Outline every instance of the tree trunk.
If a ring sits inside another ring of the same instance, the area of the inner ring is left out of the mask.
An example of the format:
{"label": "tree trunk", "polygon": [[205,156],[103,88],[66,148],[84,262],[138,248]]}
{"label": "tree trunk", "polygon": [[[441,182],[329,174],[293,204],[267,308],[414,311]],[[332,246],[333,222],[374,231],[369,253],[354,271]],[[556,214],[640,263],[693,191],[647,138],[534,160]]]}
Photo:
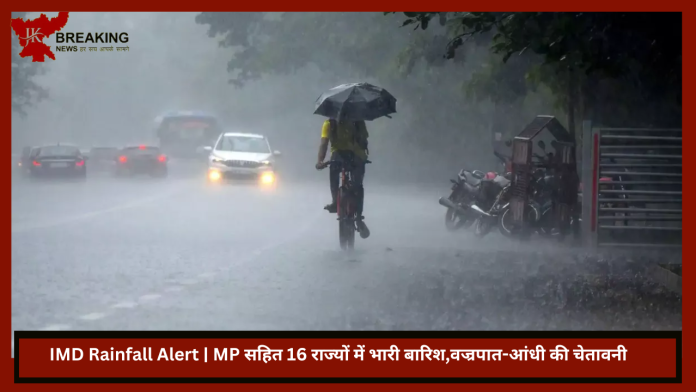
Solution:
{"label": "tree trunk", "polygon": [[568,68],[567,99],[567,120],[568,130],[573,140],[576,140],[575,123],[575,112],[577,99],[576,76],[574,70],[570,67]]}

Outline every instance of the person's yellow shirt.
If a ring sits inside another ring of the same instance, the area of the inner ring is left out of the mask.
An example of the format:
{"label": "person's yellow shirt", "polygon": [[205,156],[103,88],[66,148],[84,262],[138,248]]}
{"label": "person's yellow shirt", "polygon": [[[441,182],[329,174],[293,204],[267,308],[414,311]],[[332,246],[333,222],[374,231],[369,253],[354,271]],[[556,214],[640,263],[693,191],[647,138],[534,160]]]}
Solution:
{"label": "person's yellow shirt", "polygon": [[[331,152],[342,151],[351,151],[364,160],[367,159],[367,154],[366,150],[358,145],[355,140],[355,137],[361,138],[365,141],[368,137],[368,132],[364,121],[353,122],[353,121],[343,123],[339,122],[337,125],[337,132],[335,140],[331,144]],[[323,124],[321,134],[321,138],[330,138],[330,121],[326,120]]]}

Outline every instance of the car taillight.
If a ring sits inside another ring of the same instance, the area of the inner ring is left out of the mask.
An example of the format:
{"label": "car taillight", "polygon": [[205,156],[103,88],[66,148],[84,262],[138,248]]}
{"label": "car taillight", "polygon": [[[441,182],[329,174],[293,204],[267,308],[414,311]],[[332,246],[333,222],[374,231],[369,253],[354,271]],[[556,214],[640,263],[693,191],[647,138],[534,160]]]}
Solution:
{"label": "car taillight", "polygon": [[84,160],[81,160],[77,162],[74,164],[78,167],[79,167],[83,166],[85,162]]}
{"label": "car taillight", "polygon": [[41,163],[37,161],[34,160],[32,163],[34,166],[40,167],[41,165]]}
{"label": "car taillight", "polygon": [[167,158],[165,155],[159,155],[158,159],[159,161],[160,162],[164,162],[162,163],[166,162]]}
{"label": "car taillight", "polygon": [[118,159],[119,162],[122,163],[126,163],[127,161],[127,157],[125,156],[120,156]]}

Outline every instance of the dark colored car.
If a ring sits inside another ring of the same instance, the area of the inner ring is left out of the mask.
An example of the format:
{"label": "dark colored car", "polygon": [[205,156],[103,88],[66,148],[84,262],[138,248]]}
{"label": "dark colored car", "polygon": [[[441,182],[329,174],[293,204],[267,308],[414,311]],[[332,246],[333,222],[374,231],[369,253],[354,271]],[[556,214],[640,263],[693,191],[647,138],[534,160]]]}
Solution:
{"label": "dark colored car", "polygon": [[113,170],[116,163],[116,159],[119,155],[119,149],[115,147],[94,147],[89,150],[90,171],[101,171],[99,172],[109,171],[109,172]]}
{"label": "dark colored car", "polygon": [[31,160],[30,155],[33,148],[34,147],[28,146],[23,148],[21,154],[17,163],[17,168],[20,172],[24,173],[28,173],[29,168],[31,165]]}
{"label": "dark colored car", "polygon": [[153,177],[166,177],[168,172],[168,166],[167,168],[168,158],[161,151],[159,147],[142,145],[133,147],[126,147],[120,150],[119,154],[116,159],[116,165],[115,172],[117,176],[130,176],[140,174],[149,175]]}
{"label": "dark colored car", "polygon": [[70,177],[74,178],[85,179],[87,171],[86,159],[76,146],[58,144],[38,147],[31,150],[30,156],[31,162],[29,166],[30,175],[35,178],[52,177]]}

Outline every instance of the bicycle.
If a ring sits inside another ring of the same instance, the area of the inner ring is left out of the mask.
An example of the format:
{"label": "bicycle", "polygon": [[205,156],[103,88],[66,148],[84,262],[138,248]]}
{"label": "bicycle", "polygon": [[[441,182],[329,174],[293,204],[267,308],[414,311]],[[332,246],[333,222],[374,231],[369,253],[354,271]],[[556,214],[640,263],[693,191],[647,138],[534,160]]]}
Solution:
{"label": "bicycle", "polygon": [[[337,197],[337,212],[339,224],[339,242],[342,249],[345,250],[353,249],[355,240],[355,232],[359,231],[356,223],[358,219],[356,208],[356,195],[352,185],[352,160],[341,159],[343,160],[330,160],[323,163],[321,170],[332,164],[338,164],[341,168],[341,173],[339,179],[339,189]],[[361,232],[361,236],[366,239],[369,235],[369,229],[365,226],[363,230],[368,231],[365,233]],[[372,162],[366,159],[365,165]]]}

